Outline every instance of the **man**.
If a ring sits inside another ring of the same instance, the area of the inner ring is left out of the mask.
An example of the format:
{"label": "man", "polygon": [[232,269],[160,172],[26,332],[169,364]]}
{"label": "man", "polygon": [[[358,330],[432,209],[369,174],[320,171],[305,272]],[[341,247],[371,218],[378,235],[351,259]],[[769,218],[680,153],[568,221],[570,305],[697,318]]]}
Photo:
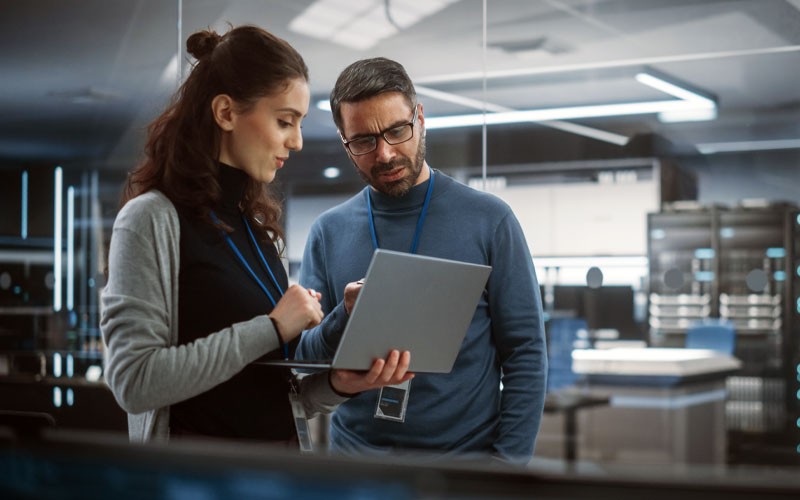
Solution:
{"label": "man", "polygon": [[525,463],[531,459],[543,409],[547,365],[541,299],[529,250],[518,222],[510,208],[494,196],[471,189],[440,172],[432,170],[425,161],[425,116],[410,79],[401,64],[381,57],[354,62],[340,74],[330,98],[334,119],[349,157],[368,186],[356,196],[320,216],[309,234],[301,269],[300,284],[322,292],[322,308],[329,314],[321,326],[304,333],[296,355],[308,359],[332,358],[360,286],[356,281],[364,276],[375,248],[380,248],[488,265],[493,269],[451,374],[420,374],[392,393],[407,404],[405,415],[387,416],[376,408],[381,390],[362,392],[340,406],[331,419],[331,450],[348,454],[417,451],[462,457],[489,455],[511,462]]}

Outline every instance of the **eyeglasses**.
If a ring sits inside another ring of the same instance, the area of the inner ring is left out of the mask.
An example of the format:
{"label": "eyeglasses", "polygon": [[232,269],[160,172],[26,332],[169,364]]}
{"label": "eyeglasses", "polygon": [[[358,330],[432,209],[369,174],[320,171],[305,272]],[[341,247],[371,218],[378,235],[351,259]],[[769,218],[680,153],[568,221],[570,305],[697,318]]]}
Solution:
{"label": "eyeglasses", "polygon": [[414,125],[417,119],[418,106],[414,105],[414,113],[411,121],[402,125],[396,126],[382,131],[378,134],[367,135],[348,141],[340,134],[341,139],[344,145],[352,155],[357,156],[368,154],[376,150],[378,137],[382,137],[388,145],[397,145],[408,141],[413,138]]}

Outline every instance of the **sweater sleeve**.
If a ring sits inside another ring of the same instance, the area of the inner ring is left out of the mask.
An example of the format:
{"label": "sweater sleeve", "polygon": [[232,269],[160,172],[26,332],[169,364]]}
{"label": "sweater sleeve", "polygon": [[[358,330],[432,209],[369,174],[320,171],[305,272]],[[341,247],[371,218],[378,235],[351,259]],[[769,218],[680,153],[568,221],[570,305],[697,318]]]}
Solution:
{"label": "sweater sleeve", "polygon": [[501,421],[494,452],[504,459],[513,462],[527,463],[532,455],[543,412],[546,385],[547,361],[541,300],[539,288],[529,250],[521,228],[513,213],[509,212],[497,228],[491,254],[492,272],[489,279],[488,289],[492,322],[492,334],[495,340],[502,369]]}
{"label": "sweater sleeve", "polygon": [[337,406],[349,399],[349,398],[336,393],[330,383],[330,371],[323,371],[305,375],[298,375],[301,397],[307,418],[312,418],[319,414],[325,414],[333,412]]}
{"label": "sweater sleeve", "polygon": [[300,359],[330,359],[334,356],[348,319],[348,315],[344,307],[344,303],[340,301],[336,290],[333,290],[325,272],[325,258],[322,232],[317,221],[309,235],[303,256],[299,281],[302,286],[320,292],[322,296],[321,305],[326,315],[321,324],[316,327],[304,332],[296,352],[296,357]]}
{"label": "sweater sleeve", "polygon": [[177,286],[179,259],[179,223],[171,205],[154,206],[134,199],[125,206],[115,221],[109,254],[109,279],[102,295],[101,330],[106,347],[106,379],[118,403],[127,412],[135,414],[153,410],[179,402],[201,393],[227,380],[260,356],[279,347],[270,319],[266,315],[233,325],[189,344],[177,345]]}

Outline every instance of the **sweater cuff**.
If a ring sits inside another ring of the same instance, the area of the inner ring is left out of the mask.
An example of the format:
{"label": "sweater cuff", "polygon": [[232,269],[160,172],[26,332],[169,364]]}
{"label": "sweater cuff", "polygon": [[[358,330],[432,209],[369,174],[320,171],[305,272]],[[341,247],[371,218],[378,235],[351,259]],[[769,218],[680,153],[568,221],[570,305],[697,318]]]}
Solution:
{"label": "sweater cuff", "polygon": [[344,306],[344,302],[339,302],[328,314],[323,321],[322,330],[321,332],[325,342],[326,346],[334,352],[340,341],[349,318]]}
{"label": "sweater cuff", "polygon": [[288,352],[287,347],[283,340],[277,323],[273,317],[268,316],[271,322],[277,338],[281,351],[284,356],[284,358],[288,358],[287,353]]}
{"label": "sweater cuff", "polygon": [[338,391],[334,386],[332,379],[333,370],[332,369],[328,371],[328,383],[332,391],[337,395],[344,398],[352,398],[362,393],[360,392],[350,394]]}

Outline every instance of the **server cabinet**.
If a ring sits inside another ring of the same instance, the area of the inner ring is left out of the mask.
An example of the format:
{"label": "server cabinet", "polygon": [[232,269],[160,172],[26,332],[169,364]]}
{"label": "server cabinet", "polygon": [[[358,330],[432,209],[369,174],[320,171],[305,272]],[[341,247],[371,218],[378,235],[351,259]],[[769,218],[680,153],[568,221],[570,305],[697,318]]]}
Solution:
{"label": "server cabinet", "polygon": [[648,214],[649,291],[648,318],[650,344],[656,346],[683,346],[687,329],[698,320],[717,318],[732,323],[736,330],[736,355],[743,363],[743,370],[727,380],[726,426],[730,434],[731,460],[756,461],[763,450],[771,455],[769,459],[796,463],[800,454],[800,354],[798,350],[800,335],[800,253],[800,218],[797,207],[788,204],[728,207],[714,206],[696,207]]}

